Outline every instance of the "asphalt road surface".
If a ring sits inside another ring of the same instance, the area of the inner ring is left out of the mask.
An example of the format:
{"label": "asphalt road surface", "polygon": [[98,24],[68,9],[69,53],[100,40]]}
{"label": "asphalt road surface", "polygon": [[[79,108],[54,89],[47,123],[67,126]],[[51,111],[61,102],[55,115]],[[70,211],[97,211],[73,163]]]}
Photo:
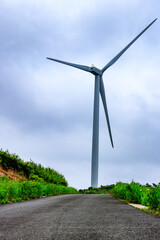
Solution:
{"label": "asphalt road surface", "polygon": [[126,240],[130,239],[135,240],[160,240],[160,218],[150,215],[121,202],[117,200],[110,195],[64,195],[60,196],[57,196],[22,202],[3,205],[0,206],[0,240],[54,240],[78,240],[88,239],[95,240],[107,240],[114,239],[121,240]]}

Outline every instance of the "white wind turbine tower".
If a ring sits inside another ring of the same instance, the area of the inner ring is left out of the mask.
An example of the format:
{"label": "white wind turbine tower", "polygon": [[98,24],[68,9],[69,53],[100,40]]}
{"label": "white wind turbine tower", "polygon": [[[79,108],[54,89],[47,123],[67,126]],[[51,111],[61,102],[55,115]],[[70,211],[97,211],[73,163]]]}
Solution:
{"label": "white wind turbine tower", "polygon": [[93,120],[93,126],[92,147],[92,157],[91,176],[91,186],[94,187],[98,187],[98,166],[99,146],[99,95],[100,93],[105,113],[110,139],[112,146],[113,147],[114,147],[112,137],[108,113],[104,86],[103,79],[102,77],[104,72],[117,61],[126,50],[144,33],[157,19],[157,18],[153,21],[138,35],[121,51],[110,61],[101,69],[96,68],[93,64],[91,67],[67,62],[51,58],[47,58],[47,59],[73,67],[86,71],[95,75],[95,82],[94,99]]}

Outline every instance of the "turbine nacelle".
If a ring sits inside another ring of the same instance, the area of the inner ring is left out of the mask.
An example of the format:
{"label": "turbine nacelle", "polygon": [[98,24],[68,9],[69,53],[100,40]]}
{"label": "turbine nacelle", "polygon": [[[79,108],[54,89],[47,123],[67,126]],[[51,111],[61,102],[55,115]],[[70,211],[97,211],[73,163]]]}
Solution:
{"label": "turbine nacelle", "polygon": [[92,64],[92,66],[90,68],[90,72],[94,75],[102,75],[103,74],[101,70],[97,68]]}

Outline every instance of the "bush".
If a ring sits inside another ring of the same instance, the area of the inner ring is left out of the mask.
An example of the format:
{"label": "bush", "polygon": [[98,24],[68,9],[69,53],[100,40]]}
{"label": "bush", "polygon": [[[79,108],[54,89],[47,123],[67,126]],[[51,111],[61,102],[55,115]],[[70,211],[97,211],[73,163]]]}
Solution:
{"label": "bush", "polygon": [[4,169],[11,168],[20,172],[22,176],[24,174],[27,178],[35,181],[39,181],[43,179],[45,181],[48,183],[52,183],[65,186],[68,186],[68,184],[66,180],[63,175],[60,174],[54,170],[50,168],[44,168],[41,164],[37,164],[35,163],[31,160],[27,162],[24,162],[18,155],[9,153],[8,150],[4,151],[0,150],[0,163]]}
{"label": "bush", "polygon": [[78,191],[77,190],[73,188],[60,185],[53,184],[49,184],[45,182],[40,182],[22,181],[18,181],[16,182],[11,180],[6,177],[0,177],[0,203],[5,203],[14,201],[18,201],[36,198],[39,198],[43,196],[50,196],[62,194],[71,194],[78,193]]}
{"label": "bush", "polygon": [[153,209],[160,209],[160,188],[158,187],[156,188],[154,188],[150,190],[148,199],[150,208]]}
{"label": "bush", "polygon": [[153,187],[151,185],[147,184],[145,186],[138,183],[136,183],[132,181],[130,184],[126,183],[120,183],[122,182],[117,183],[113,189],[113,193],[116,197],[126,200],[127,202],[138,203],[147,206],[151,209],[160,209],[160,186],[154,184]]}
{"label": "bush", "polygon": [[80,189],[79,192],[81,194],[108,194],[110,190],[111,191],[115,185],[113,184],[111,185],[101,186],[100,188],[96,188],[90,187],[87,189]]}

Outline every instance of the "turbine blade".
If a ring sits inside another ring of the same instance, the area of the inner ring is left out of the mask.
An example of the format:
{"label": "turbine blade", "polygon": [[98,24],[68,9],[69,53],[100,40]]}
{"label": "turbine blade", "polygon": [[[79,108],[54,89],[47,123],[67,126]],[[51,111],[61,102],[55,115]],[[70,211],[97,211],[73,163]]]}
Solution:
{"label": "turbine blade", "polygon": [[100,92],[104,108],[106,118],[108,127],[109,134],[112,146],[114,148],[112,136],[110,125],[109,117],[107,107],[106,99],[105,95],[105,91],[102,77],[101,76],[100,83]]}
{"label": "turbine blade", "polygon": [[90,67],[82,65],[71,63],[60,60],[54,59],[52,58],[48,58],[47,56],[47,59],[57,62],[67,65],[69,65],[69,66],[77,68],[85,71],[90,72]]}
{"label": "turbine blade", "polygon": [[144,30],[131,41],[125,48],[121,51],[108,63],[103,67],[102,72],[103,72],[108,68],[114,64],[121,56],[137,39],[152,25],[157,19],[157,18],[149,24]]}

